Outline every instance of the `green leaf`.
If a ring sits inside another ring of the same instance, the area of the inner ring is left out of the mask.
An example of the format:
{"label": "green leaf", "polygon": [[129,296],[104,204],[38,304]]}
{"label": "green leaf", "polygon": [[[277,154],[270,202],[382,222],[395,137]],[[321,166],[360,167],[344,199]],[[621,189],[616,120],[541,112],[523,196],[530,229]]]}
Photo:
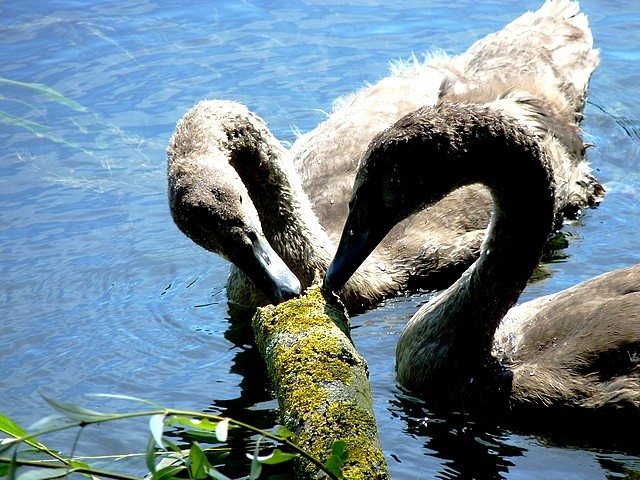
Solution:
{"label": "green leaf", "polygon": [[163,442],[164,426],[165,414],[158,414],[156,415],[152,415],[149,420],[149,424],[152,436],[154,439],[158,448],[163,450],[164,448]]}
{"label": "green leaf", "polygon": [[68,416],[58,415],[51,415],[40,419],[28,427],[28,430],[33,432],[36,431],[41,431],[53,429],[56,429],[62,426],[71,424]]}
{"label": "green leaf", "polygon": [[[59,453],[51,450],[45,445],[35,440],[32,436],[10,419],[0,413],[0,431],[11,435],[13,438],[4,439],[0,444],[0,453],[4,452],[19,442],[23,442],[35,448],[36,450],[65,463],[67,462],[60,457]],[[51,426],[47,419],[53,423],[54,418],[61,421],[64,417],[47,417],[41,421],[43,424]],[[40,425],[42,423],[38,421],[36,425]],[[56,422],[56,426],[59,426],[59,422]],[[24,449],[21,453],[25,452]]]}
{"label": "green leaf", "polygon": [[156,448],[155,450],[156,443],[153,437],[150,437],[148,442],[146,451],[145,456],[145,463],[149,472],[155,475],[156,471],[156,466],[155,462],[156,456],[155,457]]}
{"label": "green leaf", "polygon": [[72,468],[81,469],[85,469],[90,470],[91,468],[88,464],[77,460],[70,460],[68,465]]}
{"label": "green leaf", "polygon": [[211,467],[207,472],[209,476],[210,477],[215,480],[232,480],[231,478],[223,474],[217,470],[213,467]]}
{"label": "green leaf", "polygon": [[[0,415],[0,431],[9,435],[15,438],[23,438],[24,442],[36,448],[46,450],[45,446],[39,442],[33,439],[29,438],[24,438],[29,436],[29,434],[17,424],[7,417],[1,414]],[[10,440],[6,442],[6,448],[3,447],[0,451],[2,451],[11,446],[11,442]]]}
{"label": "green leaf", "polygon": [[16,463],[18,451],[17,449],[14,449],[10,463],[9,463],[7,475],[6,475],[8,480],[15,480],[16,476],[17,467]]}
{"label": "green leaf", "polygon": [[68,417],[85,423],[93,423],[117,418],[120,416],[116,414],[106,414],[95,411],[73,404],[52,399],[42,395],[43,399],[53,408]]}
{"label": "green leaf", "polygon": [[189,459],[188,466],[189,464],[190,477],[193,479],[203,479],[207,477],[209,471],[212,467],[200,445],[196,442],[192,444],[189,454]]}
{"label": "green leaf", "polygon": [[259,448],[261,440],[265,437],[259,437],[254,448],[254,451],[251,464],[250,471],[249,480],[256,480],[260,476],[262,469],[262,464],[258,461],[259,453]]}
{"label": "green leaf", "polygon": [[30,469],[23,472],[19,474],[16,478],[18,480],[41,480],[64,477],[69,473],[67,469],[63,468],[59,468],[51,469],[38,468],[36,469]]}
{"label": "green leaf", "polygon": [[274,428],[273,433],[276,435],[285,439],[289,439],[296,436],[295,435],[294,433],[293,433],[283,425],[276,425]]}
{"label": "green leaf", "polygon": [[208,419],[196,419],[188,417],[182,416],[174,416],[167,420],[166,425],[172,425],[177,424],[196,429],[205,431],[209,431],[214,432],[217,427],[219,422],[214,422]]}
{"label": "green leaf", "polygon": [[345,462],[348,458],[348,452],[346,448],[346,443],[342,440],[336,440],[332,445],[332,454],[329,458],[324,465],[326,469],[338,478],[342,478],[343,476],[342,468]]}
{"label": "green leaf", "polygon": [[343,464],[337,456],[332,455],[325,463],[324,466],[329,472],[338,478],[343,478],[342,465]]}
{"label": "green leaf", "polygon": [[170,476],[175,474],[174,470],[181,471],[186,470],[185,461],[188,458],[189,452],[188,450],[180,450],[162,455],[159,463],[155,466],[155,459],[157,458],[154,453],[155,447],[155,442],[151,438],[148,445],[152,448],[151,458],[149,458],[149,452],[146,459],[149,470],[153,475],[153,479],[156,480],[160,477]]}
{"label": "green leaf", "polygon": [[177,445],[173,442],[168,439],[169,438],[164,438],[163,441],[166,449],[170,450],[176,453],[181,454],[183,453],[183,450]]}
{"label": "green leaf", "polygon": [[[12,448],[16,445],[16,441],[14,439],[8,438],[0,442],[0,454]],[[0,477],[2,476],[1,474]]]}
{"label": "green leaf", "polygon": [[183,435],[188,438],[192,440],[197,441],[201,443],[219,443],[217,437],[214,432],[209,432],[191,429],[185,431]]}
{"label": "green leaf", "polygon": [[115,394],[109,394],[100,393],[96,394],[88,394],[88,396],[101,397],[116,399],[129,400],[156,407],[156,408],[164,410],[164,407],[154,402],[132,396]]}
{"label": "green leaf", "polygon": [[[202,442],[209,443],[213,443],[221,441],[216,432],[217,428],[224,428],[224,425],[219,427],[219,423],[206,418],[202,419],[193,418],[182,416],[175,416],[165,420],[165,425],[169,426],[178,424],[178,425],[186,427],[185,432],[190,438]],[[226,429],[229,430],[236,427],[227,421]]]}
{"label": "green leaf", "polygon": [[227,477],[215,469],[215,468],[211,470],[213,471],[208,472],[208,474],[211,479],[218,480],[232,480],[228,477]]}
{"label": "green leaf", "polygon": [[153,480],[168,480],[173,478],[182,471],[186,470],[186,467],[182,465],[169,465],[157,471],[153,475]]}
{"label": "green leaf", "polygon": [[41,94],[46,98],[57,103],[59,103],[79,112],[90,112],[87,108],[75,101],[67,97],[50,87],[44,84],[36,83],[22,82],[1,77],[0,78],[0,84],[10,85],[25,88]]}
{"label": "green leaf", "polygon": [[[209,477],[215,480],[231,480],[231,479],[217,470],[212,466],[201,447],[195,442],[194,442],[189,453],[188,462],[190,475],[190,479],[197,479]],[[226,457],[227,453],[223,453],[217,457],[218,459]]]}
{"label": "green leaf", "polygon": [[262,464],[266,464],[271,465],[283,463],[292,460],[300,455],[296,453],[285,453],[278,449],[274,449],[269,455],[260,456],[256,459]]}
{"label": "green leaf", "polygon": [[332,454],[340,458],[344,461],[348,458],[348,453],[346,447],[346,442],[343,440],[336,440],[332,445]]}
{"label": "green leaf", "polygon": [[5,433],[14,437],[22,437],[27,435],[26,431],[23,429],[10,419],[4,415],[0,414],[0,431]]}

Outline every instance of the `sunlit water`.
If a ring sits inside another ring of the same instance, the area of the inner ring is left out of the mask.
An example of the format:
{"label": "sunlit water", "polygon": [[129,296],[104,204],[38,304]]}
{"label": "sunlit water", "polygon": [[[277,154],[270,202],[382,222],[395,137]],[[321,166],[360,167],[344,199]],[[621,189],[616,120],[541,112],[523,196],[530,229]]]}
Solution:
{"label": "sunlit water", "polygon": [[[455,54],[528,9],[538,8],[538,1],[403,1],[227,0],[162,3],[62,0],[3,2],[0,8],[0,306],[3,318],[0,351],[0,411],[26,426],[51,412],[39,393],[96,409],[122,411],[135,405],[85,394],[113,393],[137,396],[172,407],[221,413],[265,427],[277,422],[277,413],[244,316],[229,310],[224,289],[228,264],[196,246],[173,226],[166,203],[165,148],[177,120],[196,101],[211,97],[241,100],[270,123],[271,130],[284,142],[294,141],[296,131],[312,129],[330,108],[333,100],[387,74],[388,61],[439,48]],[[639,454],[572,444],[496,427],[481,428],[457,418],[439,419],[397,389],[393,365],[396,339],[407,319],[428,294],[390,300],[380,308],[352,319],[356,346],[368,362],[382,443],[393,478],[639,478]],[[634,0],[582,0],[603,60],[592,81],[584,126],[595,171],[608,190],[604,203],[565,228],[570,244],[549,268],[550,277],[527,288],[523,300],[554,292],[605,271],[640,262],[640,121],[635,110],[640,96],[640,9]],[[84,453],[142,451],[148,437],[142,426],[101,427],[78,448]],[[142,472],[140,464],[132,462],[127,469]]]}

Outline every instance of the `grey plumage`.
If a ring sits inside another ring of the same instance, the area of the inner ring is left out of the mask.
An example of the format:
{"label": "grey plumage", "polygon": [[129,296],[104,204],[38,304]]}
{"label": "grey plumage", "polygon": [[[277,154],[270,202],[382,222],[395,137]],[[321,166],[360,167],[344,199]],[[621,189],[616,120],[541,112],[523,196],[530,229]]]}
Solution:
{"label": "grey plumage", "polygon": [[[391,75],[337,102],[327,119],[310,132],[299,137],[290,150],[286,150],[269,131],[264,121],[238,103],[208,99],[193,107],[178,124],[168,149],[169,202],[175,222],[189,238],[233,262],[228,283],[228,299],[250,307],[276,301],[296,293],[294,275],[304,290],[328,266],[348,211],[348,203],[356,170],[373,137],[413,110],[442,103],[483,105],[506,114],[529,129],[529,134],[544,146],[553,162],[556,182],[556,215],[597,204],[603,191],[584,160],[584,146],[578,131],[589,79],[599,60],[586,19],[574,1],[549,0],[537,12],[528,12],[499,31],[476,42],[465,53],[453,57],[438,53],[421,62],[415,59],[393,65]],[[404,290],[418,287],[437,288],[448,285],[477,257],[491,213],[491,199],[486,189],[476,185],[457,189],[427,211],[422,211],[397,225],[339,293],[352,313]],[[246,259],[256,238],[266,240],[283,262],[274,258],[275,274]]]}

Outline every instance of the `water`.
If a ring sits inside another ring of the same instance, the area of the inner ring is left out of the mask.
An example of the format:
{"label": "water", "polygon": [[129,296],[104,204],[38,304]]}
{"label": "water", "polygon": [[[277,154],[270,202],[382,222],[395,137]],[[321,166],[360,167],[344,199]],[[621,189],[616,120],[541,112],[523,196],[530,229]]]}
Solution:
{"label": "water", "polygon": [[[176,2],[170,7],[144,0],[79,2],[70,0],[42,1],[4,2],[0,8],[0,86],[0,306],[4,316],[0,349],[0,411],[26,426],[51,412],[39,393],[105,411],[130,409],[130,404],[85,394],[114,393],[138,396],[175,408],[212,411],[268,427],[278,418],[258,355],[251,347],[246,318],[228,306],[224,291],[228,264],[191,243],[173,226],[166,203],[165,148],[176,122],[189,107],[204,97],[241,100],[270,123],[271,130],[284,142],[295,140],[295,131],[314,128],[335,99],[387,74],[387,62],[438,47],[454,54],[528,9],[538,8],[538,1],[442,2],[360,0],[356,2],[237,0]],[[560,442],[528,433],[474,425],[457,418],[439,419],[397,389],[393,368],[395,341],[408,317],[429,295],[415,295],[388,301],[381,308],[353,318],[355,343],[370,365],[376,416],[391,473],[395,479],[434,478],[639,478],[639,454]],[[635,111],[640,97],[640,10],[635,1],[583,0],[603,61],[593,78],[584,130],[593,144],[589,159],[608,192],[604,203],[565,228],[570,244],[549,268],[549,276],[526,289],[523,300],[561,289],[605,271],[640,262],[640,122]],[[79,448],[86,453],[140,451],[146,447],[145,425],[127,425],[89,430]],[[140,462],[131,461],[127,468],[140,473]]]}

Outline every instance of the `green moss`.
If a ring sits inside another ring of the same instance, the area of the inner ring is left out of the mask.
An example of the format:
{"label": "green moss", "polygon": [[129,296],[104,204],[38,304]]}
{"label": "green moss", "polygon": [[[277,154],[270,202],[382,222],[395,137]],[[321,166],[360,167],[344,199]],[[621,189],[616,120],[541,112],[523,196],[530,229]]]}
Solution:
{"label": "green moss", "polygon": [[349,321],[344,308],[339,302],[337,298],[326,296],[319,287],[311,287],[304,296],[275,306],[271,305],[266,307],[259,308],[256,316],[264,317],[262,328],[269,330],[277,324],[280,328],[284,327],[288,331],[295,333],[316,326],[324,326],[329,318],[349,339]]}
{"label": "green moss", "polygon": [[[267,364],[269,376],[276,391],[283,423],[298,436],[298,443],[315,457],[324,462],[331,456],[331,444],[337,440],[345,440],[350,457],[345,466],[345,478],[387,478],[386,465],[377,438],[377,431],[371,403],[366,364],[356,351],[347,333],[349,321],[342,307],[323,296],[319,288],[312,288],[305,296],[279,305],[260,309],[254,318],[253,325],[258,346]],[[312,478],[315,470],[311,464],[300,463],[303,478]]]}
{"label": "green moss", "polygon": [[[317,458],[326,461],[330,453],[331,445],[334,441],[340,439],[345,440],[349,457],[344,467],[344,474],[347,479],[355,479],[386,478],[386,463],[377,440],[377,429],[373,415],[359,405],[349,402],[329,402],[321,413],[313,413],[310,420],[314,428],[303,430],[299,437],[300,445],[307,449]],[[310,473],[315,469],[311,464],[303,467]],[[338,431],[341,437],[335,437]]]}

